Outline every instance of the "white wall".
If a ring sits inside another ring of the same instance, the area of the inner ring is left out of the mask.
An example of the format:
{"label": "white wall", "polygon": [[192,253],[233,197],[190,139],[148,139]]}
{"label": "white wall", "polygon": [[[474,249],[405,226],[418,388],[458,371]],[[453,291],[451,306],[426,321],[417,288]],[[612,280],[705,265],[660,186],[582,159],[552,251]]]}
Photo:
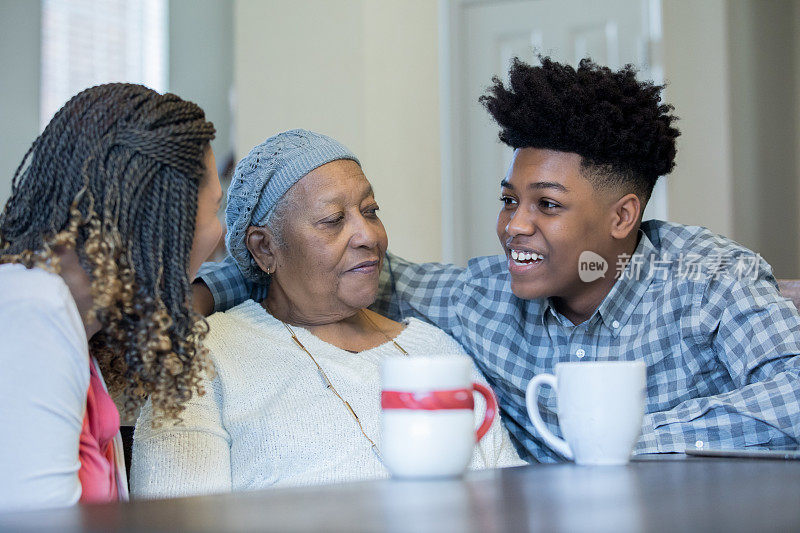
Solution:
{"label": "white wall", "polygon": [[41,11],[40,2],[28,0],[0,0],[0,84],[0,206],[4,205],[9,195],[13,174],[25,153],[39,133],[39,97],[41,29],[40,20]]}
{"label": "white wall", "polygon": [[315,130],[341,140],[355,152],[373,186],[389,236],[391,251],[413,260],[436,260],[441,258],[441,198],[438,87],[438,23],[436,2],[429,0],[315,0],[299,2],[291,0],[236,0],[234,14],[234,74],[237,104],[235,133],[239,157],[274,133],[297,127]]}

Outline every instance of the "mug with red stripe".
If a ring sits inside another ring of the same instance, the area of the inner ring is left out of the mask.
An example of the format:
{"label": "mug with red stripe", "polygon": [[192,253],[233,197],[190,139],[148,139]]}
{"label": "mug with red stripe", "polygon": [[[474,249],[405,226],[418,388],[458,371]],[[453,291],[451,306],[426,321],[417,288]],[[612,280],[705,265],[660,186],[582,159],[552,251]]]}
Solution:
{"label": "mug with red stripe", "polygon": [[[381,386],[382,424],[381,447],[384,462],[394,477],[415,478],[456,476],[463,473],[470,462],[475,446],[489,430],[497,410],[497,402],[490,388],[472,381],[473,364],[469,358],[461,356],[438,356],[434,357],[391,357],[383,361],[381,368]],[[474,391],[482,395],[486,404],[480,426],[476,429]]]}

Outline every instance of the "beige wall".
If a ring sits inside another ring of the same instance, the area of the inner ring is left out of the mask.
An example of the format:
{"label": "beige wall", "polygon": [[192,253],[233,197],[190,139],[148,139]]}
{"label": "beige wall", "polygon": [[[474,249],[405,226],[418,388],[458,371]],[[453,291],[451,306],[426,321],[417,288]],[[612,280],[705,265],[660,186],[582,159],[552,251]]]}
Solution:
{"label": "beige wall", "polygon": [[[442,256],[438,6],[435,0],[234,0],[234,75],[238,104],[231,131],[240,155],[267,136],[292,127],[308,127],[341,139],[361,157],[366,173],[376,188],[393,251],[415,260],[437,260]],[[669,219],[679,222],[705,225],[762,253],[780,277],[800,277],[800,57],[800,0],[663,0],[663,53],[668,100],[676,105],[682,131],[676,170],[669,178]],[[2,54],[2,61],[15,76],[3,78],[0,129],[0,199],[5,200],[12,170],[38,131],[38,63],[38,26],[39,2],[0,0],[7,28],[1,35],[14,43],[15,54]],[[191,93],[192,80],[182,91]]]}
{"label": "beige wall", "polygon": [[798,277],[800,273],[800,239],[797,203],[800,196],[800,177],[797,160],[798,121],[796,117],[798,85],[795,78],[794,43],[797,22],[794,18],[795,7],[800,2],[782,0],[767,2],[755,0],[737,0],[729,3],[730,53],[731,75],[730,81],[732,126],[731,146],[732,150],[734,237],[740,242],[762,254],[773,266],[777,277]]}
{"label": "beige wall", "polygon": [[[792,19],[794,22],[794,55],[795,81],[794,86],[798,89],[795,93],[795,115],[796,135],[794,145],[794,151],[796,159],[796,175],[800,177],[800,158],[797,154],[800,154],[800,93],[800,54],[800,1],[795,1]],[[795,209],[800,213],[800,192],[798,192]],[[800,236],[800,214],[798,217],[796,235]],[[800,278],[800,267],[794,276]],[[796,240],[800,241],[800,237]],[[800,184],[797,185],[800,189]]]}
{"label": "beige wall", "polygon": [[364,7],[366,92],[365,97],[365,126],[364,165],[376,189],[390,240],[390,248],[401,256],[420,261],[442,260],[442,217],[439,104],[438,22],[436,1],[428,0],[399,0],[383,1],[365,0]]}
{"label": "beige wall", "polygon": [[359,157],[376,193],[390,240],[390,250],[415,261],[441,259],[441,194],[438,89],[438,23],[436,2],[429,0],[321,0],[298,2],[291,0],[237,0],[234,9],[234,74],[237,104],[234,129],[239,156],[272,134],[298,126],[331,135],[349,146]]}
{"label": "beige wall", "polygon": [[[294,127],[312,128],[340,139],[358,154],[378,195],[392,250],[413,260],[434,260],[442,258],[441,179],[438,68],[439,14],[434,0],[235,0],[235,75],[238,102],[234,129],[239,155],[271,134]],[[800,277],[800,147],[800,103],[797,97],[800,82],[800,0],[663,0],[663,56],[668,100],[676,106],[681,130],[676,170],[668,178],[669,220],[704,226],[735,239],[762,254],[772,264],[778,277]]]}
{"label": "beige wall", "polygon": [[733,196],[732,187],[729,132],[730,128],[727,51],[727,32],[725,0],[664,0],[663,8],[664,73],[667,84],[666,99],[675,106],[681,132],[675,170],[667,177],[669,202],[668,217],[671,221],[705,226],[716,232],[730,236],[733,232],[733,217],[730,208]]}
{"label": "beige wall", "polygon": [[800,109],[798,102],[800,60],[796,57],[800,47],[800,0],[703,0],[663,0],[663,16],[665,77],[668,83],[666,99],[675,105],[682,134],[679,139],[676,169],[668,178],[669,196],[669,219],[681,223],[702,225],[732,238],[761,254],[773,267],[776,277],[800,277],[800,222],[798,214],[800,202],[800,164],[798,160]]}

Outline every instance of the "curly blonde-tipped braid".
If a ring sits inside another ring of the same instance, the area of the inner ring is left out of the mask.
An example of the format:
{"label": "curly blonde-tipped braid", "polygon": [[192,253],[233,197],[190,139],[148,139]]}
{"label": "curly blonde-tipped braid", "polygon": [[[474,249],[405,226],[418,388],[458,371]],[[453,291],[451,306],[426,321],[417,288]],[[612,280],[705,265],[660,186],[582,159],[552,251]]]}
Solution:
{"label": "curly blonde-tipped braid", "polygon": [[90,278],[93,304],[89,314],[101,324],[101,331],[90,339],[90,351],[98,361],[110,391],[122,394],[124,410],[131,413],[150,395],[156,413],[178,419],[184,402],[201,391],[199,374],[208,368],[202,341],[207,332],[207,323],[191,309],[191,292],[187,269],[194,230],[198,188],[204,172],[204,156],[215,131],[199,107],[170,94],[161,95],[140,85],[110,84],[87,89],[70,100],[56,115],[28,151],[12,179],[12,194],[0,217],[0,263],[12,262],[59,272],[57,248],[75,249]]}

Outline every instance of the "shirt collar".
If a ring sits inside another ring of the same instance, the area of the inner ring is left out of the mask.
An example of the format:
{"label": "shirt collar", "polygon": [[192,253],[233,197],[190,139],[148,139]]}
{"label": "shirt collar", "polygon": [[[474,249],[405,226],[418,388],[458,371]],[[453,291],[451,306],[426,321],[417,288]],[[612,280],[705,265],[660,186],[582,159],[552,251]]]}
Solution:
{"label": "shirt collar", "polygon": [[[651,263],[656,252],[655,247],[645,233],[639,230],[639,243],[631,259],[622,273],[618,273],[615,265],[610,265],[606,275],[619,276],[611,290],[586,323],[595,320],[595,316],[599,314],[602,321],[615,337],[632,316],[634,310],[648,289],[653,279],[650,275]],[[567,325],[566,320],[555,308],[551,298],[547,298],[543,305],[540,319],[542,326],[546,325],[545,319],[548,312],[562,325]]]}
{"label": "shirt collar", "polygon": [[651,274],[651,263],[656,257],[656,248],[644,232],[639,230],[639,243],[633,255],[622,273],[618,273],[615,268],[612,275],[619,277],[609,293],[601,303],[597,310],[606,326],[616,337],[624,324],[628,322],[634,311],[649,288],[654,278]]}

